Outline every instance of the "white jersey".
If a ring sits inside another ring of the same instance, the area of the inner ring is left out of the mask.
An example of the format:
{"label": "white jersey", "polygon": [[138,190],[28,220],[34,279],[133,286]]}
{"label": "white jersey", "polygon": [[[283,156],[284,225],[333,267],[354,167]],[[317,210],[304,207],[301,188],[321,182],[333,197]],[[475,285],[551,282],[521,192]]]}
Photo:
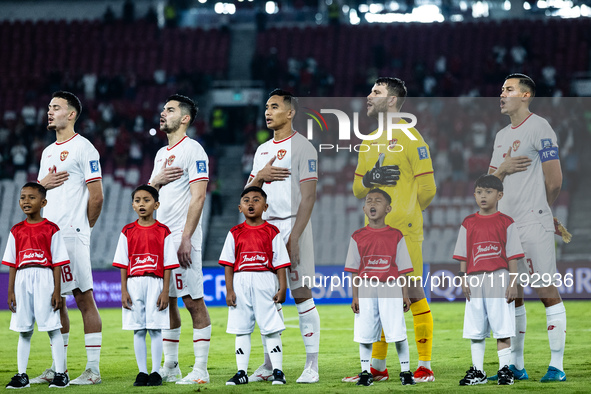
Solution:
{"label": "white jersey", "polygon": [[[183,169],[183,175],[177,180],[161,187],[159,191],[160,206],[156,213],[158,221],[169,227],[175,241],[179,243],[186,221],[191,197],[190,184],[201,181],[208,181],[208,157],[203,148],[197,141],[186,136],[171,147],[165,146],[157,152],[154,162],[154,168],[150,178],[151,181],[161,170],[164,164],[168,167],[179,167]],[[191,245],[200,252],[202,241],[202,221],[200,217],[198,225],[191,239]]]}
{"label": "white jersey", "polygon": [[51,171],[58,172],[66,170],[70,177],[63,185],[47,191],[47,204],[43,211],[43,216],[58,225],[62,232],[64,237],[79,235],[89,241],[90,237],[90,227],[87,214],[89,195],[87,184],[102,179],[99,154],[92,144],[84,137],[76,133],[69,139],[63,142],[55,142],[44,149],[41,159],[38,180],[41,181]]}
{"label": "white jersey", "polygon": [[504,196],[499,202],[499,210],[514,219],[518,228],[534,223],[541,223],[547,231],[554,231],[553,218],[547,199],[542,163],[546,161],[559,159],[556,134],[545,119],[532,113],[519,125],[515,127],[509,125],[497,133],[494,144],[494,148],[490,166],[494,171],[500,166],[509,148],[513,157],[525,155],[533,161],[526,171],[514,173],[505,177],[503,182],[504,188]]}
{"label": "white jersey", "polygon": [[301,134],[295,132],[289,137],[280,141],[270,140],[259,146],[255,154],[250,179],[254,178],[257,173],[269,162],[273,156],[277,156],[272,166],[287,168],[292,172],[284,181],[265,182],[262,187],[268,196],[267,202],[269,207],[263,215],[264,220],[295,218],[301,199],[300,184],[307,181],[318,181],[317,152],[313,145]]}

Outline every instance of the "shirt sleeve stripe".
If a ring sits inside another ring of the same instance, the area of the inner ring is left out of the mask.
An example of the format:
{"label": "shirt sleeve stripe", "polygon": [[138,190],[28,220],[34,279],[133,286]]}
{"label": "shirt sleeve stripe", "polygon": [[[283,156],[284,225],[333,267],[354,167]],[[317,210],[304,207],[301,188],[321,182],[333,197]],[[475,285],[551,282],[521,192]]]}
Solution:
{"label": "shirt sleeve stripe", "polygon": [[202,178],[197,178],[193,180],[190,181],[189,184],[200,181],[207,181],[210,179],[207,177],[200,177]]}
{"label": "shirt sleeve stripe", "polygon": [[127,269],[128,267],[128,266],[113,262],[113,266],[116,267],[124,269]]}
{"label": "shirt sleeve stripe", "polygon": [[349,268],[345,267],[347,268],[343,269],[347,272],[356,273],[358,273],[358,269]]}
{"label": "shirt sleeve stripe", "polygon": [[355,172],[355,176],[363,177],[363,175],[356,173]]}
{"label": "shirt sleeve stripe", "polygon": [[520,254],[519,254],[509,257],[507,257],[507,260],[511,260],[524,258],[526,256],[522,253]]}
{"label": "shirt sleeve stripe", "polygon": [[432,171],[428,172],[427,172],[415,175],[415,178],[421,176],[429,174],[431,174],[434,172]]}
{"label": "shirt sleeve stripe", "polygon": [[497,167],[491,166],[488,167],[495,170],[497,170]]}
{"label": "shirt sleeve stripe", "polygon": [[97,178],[93,178],[86,180],[86,182],[87,184],[92,182],[97,181],[102,179],[102,177],[95,177]]}
{"label": "shirt sleeve stripe", "polygon": [[227,266],[233,267],[235,265],[232,263],[227,261],[219,260],[218,264],[222,265]]}
{"label": "shirt sleeve stripe", "polygon": [[307,178],[300,180],[300,184],[301,183],[314,180],[318,180],[318,178],[316,177],[309,177],[311,178]]}
{"label": "shirt sleeve stripe", "polygon": [[6,265],[10,267],[16,267],[16,264],[8,262],[9,261],[2,261],[2,264]]}
{"label": "shirt sleeve stripe", "polygon": [[277,270],[282,268],[286,268],[291,266],[291,262],[284,264],[277,267],[274,267],[274,270]]}
{"label": "shirt sleeve stripe", "polygon": [[467,258],[462,256],[454,255],[453,254],[453,259],[463,261],[467,261]]}
{"label": "shirt sleeve stripe", "polygon": [[60,266],[62,265],[69,264],[70,262],[70,260],[65,260],[60,262],[54,263],[52,263],[52,267]]}
{"label": "shirt sleeve stripe", "polygon": [[402,271],[399,271],[400,274],[404,274],[409,273],[414,271],[413,267]]}

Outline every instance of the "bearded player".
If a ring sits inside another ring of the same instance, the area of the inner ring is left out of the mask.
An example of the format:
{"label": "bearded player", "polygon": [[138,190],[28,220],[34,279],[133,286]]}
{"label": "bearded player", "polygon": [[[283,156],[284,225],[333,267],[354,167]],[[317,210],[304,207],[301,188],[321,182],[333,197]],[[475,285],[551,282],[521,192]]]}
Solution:
{"label": "bearded player", "polygon": [[[409,127],[404,128],[414,136],[413,140],[402,130],[407,122],[399,117],[391,121],[401,126],[392,130],[392,139],[388,140],[388,134],[384,130],[377,140],[366,140],[362,143],[370,149],[360,150],[353,186],[354,195],[359,199],[364,198],[371,188],[380,188],[392,197],[392,210],[386,217],[386,224],[401,231],[406,240],[414,271],[411,276],[423,276],[422,242],[423,238],[423,223],[422,210],[427,208],[435,195],[436,189],[431,158],[428,146],[416,129]],[[420,281],[416,280],[409,290],[416,342],[419,358],[418,369],[414,372],[415,382],[427,382],[434,381],[434,375],[431,369],[432,340],[433,336],[433,318]],[[391,113],[399,112],[405,100],[407,92],[404,82],[397,78],[383,77],[377,79],[367,99],[367,115],[376,118]],[[388,346],[382,334],[381,340],[373,345],[371,371],[375,381],[387,380],[389,376],[386,366],[386,358]],[[356,382],[358,376],[344,378],[343,382]],[[377,130],[370,135],[376,134]]]}

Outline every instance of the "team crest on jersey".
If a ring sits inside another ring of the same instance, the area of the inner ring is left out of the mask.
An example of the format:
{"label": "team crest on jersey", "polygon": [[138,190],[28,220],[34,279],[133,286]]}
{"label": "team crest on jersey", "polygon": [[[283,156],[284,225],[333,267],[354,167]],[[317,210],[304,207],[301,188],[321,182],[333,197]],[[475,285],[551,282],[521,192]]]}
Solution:
{"label": "team crest on jersey", "polygon": [[167,166],[171,166],[173,163],[175,159],[175,155],[171,155],[171,156],[167,158]]}
{"label": "team crest on jersey", "polygon": [[285,156],[287,152],[285,149],[282,149],[277,152],[277,158],[280,160],[282,160]]}
{"label": "team crest on jersey", "polygon": [[60,154],[60,159],[61,161],[65,161],[67,157],[69,154],[69,152],[67,151],[62,151]]}
{"label": "team crest on jersey", "polygon": [[317,170],[317,161],[313,159],[309,159],[311,160],[308,160],[308,164],[309,168],[308,167],[309,172],[316,172]]}
{"label": "team crest on jersey", "polygon": [[512,145],[512,148],[514,152],[518,149],[520,145],[520,141],[519,140],[515,140]]}
{"label": "team crest on jersey", "polygon": [[389,148],[393,148],[397,143],[397,139],[393,139],[389,141],[388,149]]}

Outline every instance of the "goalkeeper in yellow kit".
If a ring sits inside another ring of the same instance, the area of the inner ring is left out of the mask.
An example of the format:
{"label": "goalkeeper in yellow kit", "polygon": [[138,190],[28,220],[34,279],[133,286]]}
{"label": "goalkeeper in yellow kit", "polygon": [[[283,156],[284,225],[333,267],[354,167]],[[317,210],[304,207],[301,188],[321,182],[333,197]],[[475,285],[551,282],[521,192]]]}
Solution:
{"label": "goalkeeper in yellow kit", "polygon": [[[362,141],[368,148],[360,149],[353,187],[354,195],[359,199],[364,198],[370,189],[377,187],[387,192],[392,197],[392,210],[386,217],[386,224],[401,231],[405,237],[414,270],[409,276],[422,276],[423,270],[422,245],[423,237],[423,221],[422,212],[430,203],[435,195],[436,190],[429,148],[417,130],[413,128],[406,128],[417,140],[412,140],[401,129],[393,129],[390,140],[385,129],[379,139]],[[419,355],[419,363],[414,375],[416,382],[434,381],[434,375],[430,365],[432,349],[433,319],[420,281],[416,281],[416,286],[410,286],[409,293],[414,324],[415,338]],[[377,78],[367,101],[367,116],[379,118],[380,114],[385,118],[387,113],[399,112],[406,97],[407,92],[404,82],[397,78]],[[382,334],[382,340],[373,345],[371,372],[375,381],[387,380],[389,376],[386,367],[386,357],[388,346]],[[343,382],[356,382],[358,376],[343,378]],[[404,119],[398,119],[398,124],[408,124]]]}

